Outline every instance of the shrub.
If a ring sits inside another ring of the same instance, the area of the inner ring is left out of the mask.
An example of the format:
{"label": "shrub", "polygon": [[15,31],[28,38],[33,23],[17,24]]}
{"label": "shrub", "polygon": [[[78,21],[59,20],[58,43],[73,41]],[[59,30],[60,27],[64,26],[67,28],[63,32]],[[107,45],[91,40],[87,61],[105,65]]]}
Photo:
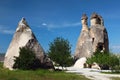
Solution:
{"label": "shrub", "polygon": [[114,69],[115,66],[119,65],[119,58],[116,56],[110,53],[106,52],[104,52],[96,51],[93,56],[90,57],[92,58],[88,58],[87,61],[88,64],[92,64],[94,62],[98,63],[102,69],[105,69],[105,67],[110,67],[108,68]]}
{"label": "shrub", "polygon": [[112,72],[115,73],[120,73],[120,66],[119,65],[115,65],[117,66],[112,67]]}
{"label": "shrub", "polygon": [[17,68],[18,69],[27,70],[31,69],[35,69],[39,68],[40,64],[40,62],[36,57],[34,52],[28,48],[26,47],[22,47],[21,49],[20,47],[19,57],[15,57],[15,61],[14,59],[15,62],[13,68],[16,69]]}

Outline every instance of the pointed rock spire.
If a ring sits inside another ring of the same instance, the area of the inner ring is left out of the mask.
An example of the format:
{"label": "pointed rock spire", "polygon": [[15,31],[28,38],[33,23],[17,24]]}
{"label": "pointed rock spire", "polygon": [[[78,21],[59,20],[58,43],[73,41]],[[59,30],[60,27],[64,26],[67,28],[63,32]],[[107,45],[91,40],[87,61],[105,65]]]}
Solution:
{"label": "pointed rock spire", "polygon": [[27,25],[27,23],[24,17],[22,17],[21,22],[20,20],[19,25]]}
{"label": "pointed rock spire", "polygon": [[94,14],[93,12],[90,19],[97,18],[98,17],[97,13],[94,12]]}
{"label": "pointed rock spire", "polygon": [[18,26],[16,30],[16,32],[23,32],[25,30],[30,30],[30,28],[26,21],[24,17],[19,21]]}
{"label": "pointed rock spire", "polygon": [[82,57],[89,57],[91,53],[91,45],[92,45],[90,40],[88,39],[90,39],[89,30],[87,23],[88,16],[87,18],[86,14],[83,14],[81,19],[82,27],[81,33],[79,37],[78,36],[78,40],[77,43],[74,57],[75,59],[76,60]]}
{"label": "pointed rock spire", "polygon": [[82,27],[82,31],[88,31],[88,25],[87,20],[88,18],[86,14],[83,14],[81,18]]}
{"label": "pointed rock spire", "polygon": [[49,68],[53,68],[53,65],[51,61],[48,57],[47,58],[43,49],[36,38],[34,34],[28,25],[25,19],[26,18],[22,18],[22,19],[19,23],[15,33],[11,42],[8,49],[7,50],[5,57],[4,63],[4,67],[7,68],[9,68],[11,71],[13,68],[13,66],[15,62],[14,61],[15,58],[13,57],[18,57],[19,55],[19,48],[22,47],[27,47],[34,51],[36,56],[40,61],[41,63],[41,67]]}
{"label": "pointed rock spire", "polygon": [[90,20],[91,19],[90,21],[92,26],[93,25],[99,25],[97,24],[101,25],[101,20],[98,14],[94,12],[91,16]]}
{"label": "pointed rock spire", "polygon": [[83,14],[81,18],[81,20],[86,19],[87,21],[88,18],[86,14]]}

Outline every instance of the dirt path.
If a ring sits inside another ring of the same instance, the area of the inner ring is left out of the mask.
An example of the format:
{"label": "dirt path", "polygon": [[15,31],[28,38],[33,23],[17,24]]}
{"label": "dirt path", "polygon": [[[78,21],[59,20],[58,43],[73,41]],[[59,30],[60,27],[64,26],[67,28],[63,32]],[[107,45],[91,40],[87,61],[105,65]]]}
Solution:
{"label": "dirt path", "polygon": [[70,68],[66,68],[69,70],[65,72],[67,72],[80,74],[85,76],[90,79],[95,80],[112,80],[111,77],[120,77],[120,74],[105,74],[101,73],[100,74],[101,70],[91,69],[77,69],[72,67],[68,67]]}

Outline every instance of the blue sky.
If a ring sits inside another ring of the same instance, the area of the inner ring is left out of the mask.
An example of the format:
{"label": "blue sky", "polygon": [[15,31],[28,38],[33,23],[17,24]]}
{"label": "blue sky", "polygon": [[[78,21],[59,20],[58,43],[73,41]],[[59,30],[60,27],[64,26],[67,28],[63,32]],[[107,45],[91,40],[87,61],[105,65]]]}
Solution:
{"label": "blue sky", "polygon": [[80,19],[83,13],[86,13],[89,18],[88,23],[90,19],[90,15],[94,12],[95,12],[101,15],[104,19],[105,26],[107,29],[109,37],[110,50],[115,53],[120,53],[120,34],[119,36],[120,31],[119,27],[120,23],[120,12],[119,8],[120,2],[119,0],[0,0],[0,52],[6,52],[7,49],[13,36],[13,34],[17,27],[18,23],[21,19],[23,17],[25,17],[29,25],[33,31],[37,38],[40,44],[41,44],[45,51],[46,51],[49,49],[49,45],[48,44],[53,41],[56,37],[62,37],[69,40],[72,46],[72,53],[74,53],[77,40],[80,34],[81,28],[81,24]]}

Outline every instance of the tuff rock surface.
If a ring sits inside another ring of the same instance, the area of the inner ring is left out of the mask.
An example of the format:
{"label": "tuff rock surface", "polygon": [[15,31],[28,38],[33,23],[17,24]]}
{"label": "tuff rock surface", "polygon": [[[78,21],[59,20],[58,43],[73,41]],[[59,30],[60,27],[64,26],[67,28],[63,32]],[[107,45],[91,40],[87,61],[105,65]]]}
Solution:
{"label": "tuff rock surface", "polygon": [[27,47],[34,51],[36,56],[40,61],[41,63],[41,67],[46,68],[53,68],[53,65],[50,59],[46,56],[44,51],[40,44],[39,44],[37,39],[36,38],[34,34],[27,23],[25,19],[26,18],[22,18],[22,19],[19,23],[15,33],[14,34],[13,38],[10,44],[8,49],[7,50],[5,57],[4,63],[4,67],[9,69],[12,70],[13,68],[15,56],[18,57],[19,55],[19,48],[22,47]]}
{"label": "tuff rock surface", "polygon": [[87,59],[85,57],[81,57],[83,58],[78,59],[75,63],[73,67],[76,68],[81,69],[79,68],[84,68],[84,64],[86,63]]}
{"label": "tuff rock surface", "polygon": [[90,28],[88,27],[87,22],[88,16],[87,18],[86,14],[83,14],[82,19],[81,17],[82,29],[80,35],[78,39],[78,41],[76,47],[75,53],[74,56],[75,60],[76,60],[82,57],[92,57],[90,56],[94,54],[93,53],[97,50],[103,51],[107,51],[108,53],[109,49],[109,43],[107,31],[105,27],[104,28],[104,23],[103,18],[99,15],[95,13],[94,12],[91,16],[90,21]]}

